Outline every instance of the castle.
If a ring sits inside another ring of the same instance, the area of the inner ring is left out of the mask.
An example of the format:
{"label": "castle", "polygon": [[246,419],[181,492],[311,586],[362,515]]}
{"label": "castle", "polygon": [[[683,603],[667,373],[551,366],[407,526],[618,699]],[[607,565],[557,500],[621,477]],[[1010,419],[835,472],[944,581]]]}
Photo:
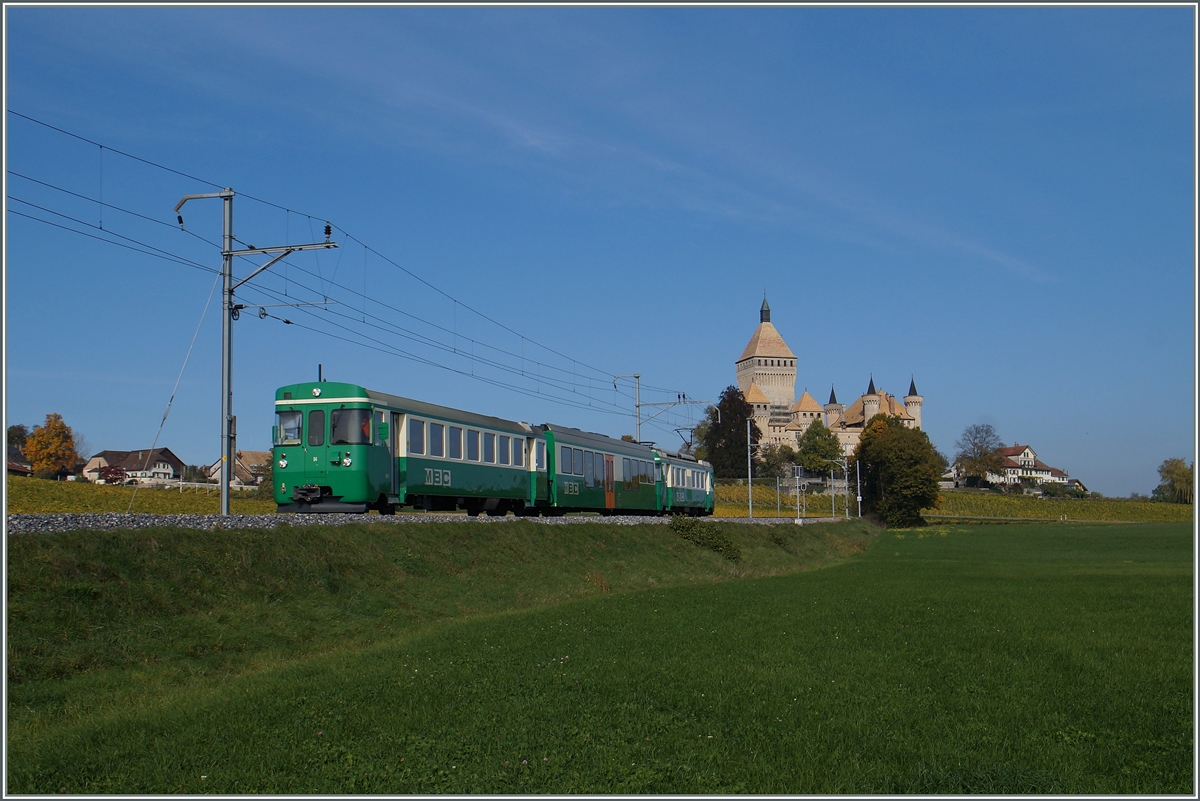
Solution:
{"label": "castle", "polygon": [[916,393],[915,380],[910,381],[909,392],[901,401],[887,393],[876,389],[872,376],[866,392],[847,407],[839,403],[832,387],[829,402],[822,406],[805,390],[799,400],[795,399],[796,357],[771,322],[770,308],[764,296],[760,314],[760,322],[736,364],[737,385],[753,409],[753,417],[762,435],[761,444],[785,444],[793,448],[797,447],[798,439],[814,420],[818,419],[837,436],[846,455],[853,452],[867,423],[878,413],[897,416],[910,428],[922,428],[921,411],[924,398]]}

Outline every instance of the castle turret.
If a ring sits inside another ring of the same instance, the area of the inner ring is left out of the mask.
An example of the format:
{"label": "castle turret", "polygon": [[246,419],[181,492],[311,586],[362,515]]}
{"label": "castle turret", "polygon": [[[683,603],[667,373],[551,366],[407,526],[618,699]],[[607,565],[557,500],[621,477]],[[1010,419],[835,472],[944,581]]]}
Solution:
{"label": "castle turret", "polygon": [[921,430],[922,426],[921,412],[923,401],[923,397],[918,394],[915,385],[915,379],[910,379],[910,386],[908,394],[903,400],[906,409],[909,415],[915,422],[913,427]]}
{"label": "castle turret", "polygon": [[873,382],[873,375],[872,375],[867,392],[863,397],[863,406],[864,426],[875,416],[880,412],[880,399]]}
{"label": "castle turret", "polygon": [[830,428],[842,421],[845,411],[845,406],[837,401],[836,394],[834,389],[831,385],[831,391],[829,401],[824,405],[825,418],[824,422],[826,426]]}

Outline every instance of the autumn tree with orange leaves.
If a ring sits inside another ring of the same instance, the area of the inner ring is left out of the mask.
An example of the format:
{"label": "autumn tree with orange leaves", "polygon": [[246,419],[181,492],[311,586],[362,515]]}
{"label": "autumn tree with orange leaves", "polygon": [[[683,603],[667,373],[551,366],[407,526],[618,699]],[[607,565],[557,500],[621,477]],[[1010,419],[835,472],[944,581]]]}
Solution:
{"label": "autumn tree with orange leaves", "polygon": [[58,413],[50,413],[42,426],[36,426],[26,439],[22,452],[30,462],[35,474],[59,473],[64,470],[69,471],[79,462],[74,433]]}

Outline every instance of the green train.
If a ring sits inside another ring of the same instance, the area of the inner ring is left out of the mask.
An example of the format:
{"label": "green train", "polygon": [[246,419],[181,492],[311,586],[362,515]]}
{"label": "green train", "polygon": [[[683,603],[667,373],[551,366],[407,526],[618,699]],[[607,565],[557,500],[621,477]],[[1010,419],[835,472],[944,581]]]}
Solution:
{"label": "green train", "polygon": [[275,397],[276,424],[273,428],[274,498],[281,513],[365,513],[372,509],[389,516],[402,507],[435,511],[465,510],[469,515],[559,516],[567,513],[712,515],[714,498],[712,466],[691,456],[553,424],[536,425],[487,416],[369,390],[355,384],[322,381],[281,386]]}

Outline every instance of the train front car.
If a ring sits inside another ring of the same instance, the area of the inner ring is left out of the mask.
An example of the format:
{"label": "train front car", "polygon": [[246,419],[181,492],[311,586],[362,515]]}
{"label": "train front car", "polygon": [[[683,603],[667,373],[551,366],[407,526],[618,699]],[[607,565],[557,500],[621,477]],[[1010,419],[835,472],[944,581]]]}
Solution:
{"label": "train front car", "polygon": [[359,385],[334,382],[315,382],[290,385],[277,390],[275,402],[276,423],[273,429],[273,470],[274,494],[279,512],[325,513],[363,513],[387,497],[391,489],[393,465],[388,448],[390,432],[381,412],[375,410],[367,391]]}
{"label": "train front car", "polygon": [[681,514],[693,516],[706,516],[714,514],[714,477],[712,465],[691,455],[655,449],[662,467],[664,483],[665,510],[672,514]]}
{"label": "train front car", "polygon": [[363,513],[373,509],[388,516],[402,506],[431,511],[465,510],[471,515],[529,514],[547,502],[545,443],[540,431],[525,423],[497,418],[368,390],[355,384],[320,382],[290,385],[277,390],[274,434],[275,498],[279,512],[320,513]]}

